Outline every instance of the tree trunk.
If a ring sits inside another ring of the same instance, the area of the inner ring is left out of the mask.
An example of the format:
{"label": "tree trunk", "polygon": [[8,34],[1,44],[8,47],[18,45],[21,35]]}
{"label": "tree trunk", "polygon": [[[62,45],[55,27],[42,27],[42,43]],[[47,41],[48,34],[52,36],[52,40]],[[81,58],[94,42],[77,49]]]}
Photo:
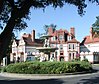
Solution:
{"label": "tree trunk", "polygon": [[26,12],[29,12],[30,7],[32,6],[34,1],[32,0],[25,0],[24,3],[24,4],[19,10],[16,8],[13,9],[11,13],[11,16],[5,28],[1,34],[0,35],[0,64],[3,57],[5,57],[6,53],[8,47],[12,37],[12,33],[14,28],[18,21],[20,21],[21,18],[26,17],[24,16],[28,13]]}
{"label": "tree trunk", "polygon": [[3,57],[5,57],[7,49],[11,40],[12,36],[13,29],[15,25],[15,23],[14,18],[10,18],[7,25],[6,26],[4,30],[0,35],[0,64]]}

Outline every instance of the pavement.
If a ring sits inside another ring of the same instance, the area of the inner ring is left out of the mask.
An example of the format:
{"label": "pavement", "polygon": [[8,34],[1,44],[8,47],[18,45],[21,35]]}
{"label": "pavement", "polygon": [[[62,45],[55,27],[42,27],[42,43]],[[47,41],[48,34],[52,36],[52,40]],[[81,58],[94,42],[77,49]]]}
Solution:
{"label": "pavement", "polygon": [[32,79],[36,80],[43,79],[51,79],[64,78],[78,77],[79,77],[83,76],[81,77],[86,76],[90,75],[88,76],[92,75],[99,74],[99,67],[96,66],[98,65],[93,65],[94,70],[86,72],[80,72],[72,73],[58,74],[22,74],[10,73],[2,72],[1,71],[0,76],[5,77],[15,78],[26,79]]}
{"label": "pavement", "polygon": [[10,73],[6,73],[2,72],[1,71],[0,76],[13,78],[14,76],[14,78],[27,79],[32,79],[36,80],[45,79],[52,79],[65,78],[77,77],[82,76],[86,76],[95,74],[99,73],[99,71],[93,71],[91,72],[82,72],[72,73],[58,74],[20,74]]}

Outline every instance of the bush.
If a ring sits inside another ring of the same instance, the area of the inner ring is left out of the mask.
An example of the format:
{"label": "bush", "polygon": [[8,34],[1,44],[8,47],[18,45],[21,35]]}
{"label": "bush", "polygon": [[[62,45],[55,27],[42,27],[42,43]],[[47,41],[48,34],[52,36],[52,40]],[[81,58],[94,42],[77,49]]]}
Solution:
{"label": "bush", "polygon": [[81,70],[85,71],[92,70],[92,66],[89,62],[83,61],[78,63],[80,63],[80,71],[83,71]]}
{"label": "bush", "polygon": [[82,60],[82,61],[89,62],[88,59],[84,58],[86,59]]}
{"label": "bush", "polygon": [[5,66],[1,68],[1,72],[6,72],[6,66]]}
{"label": "bush", "polygon": [[87,62],[23,62],[25,63],[21,63],[11,64],[9,65],[3,70],[9,73],[15,73],[30,74],[56,74],[67,73],[74,72],[83,71],[87,71],[91,69],[92,67],[90,66],[92,65]]}

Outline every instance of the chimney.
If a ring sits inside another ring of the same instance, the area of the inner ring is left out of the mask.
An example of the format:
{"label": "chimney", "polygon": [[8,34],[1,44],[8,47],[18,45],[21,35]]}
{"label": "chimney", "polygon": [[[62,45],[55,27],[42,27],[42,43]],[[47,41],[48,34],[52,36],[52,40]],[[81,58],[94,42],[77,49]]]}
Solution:
{"label": "chimney", "polygon": [[75,38],[75,28],[73,27],[70,28],[70,32]]}
{"label": "chimney", "polygon": [[34,43],[35,40],[35,30],[32,30],[31,38]]}
{"label": "chimney", "polygon": [[91,26],[90,31],[90,39],[93,39],[93,28]]}
{"label": "chimney", "polygon": [[50,35],[54,32],[53,31],[52,27],[49,27],[48,30],[48,35]]}

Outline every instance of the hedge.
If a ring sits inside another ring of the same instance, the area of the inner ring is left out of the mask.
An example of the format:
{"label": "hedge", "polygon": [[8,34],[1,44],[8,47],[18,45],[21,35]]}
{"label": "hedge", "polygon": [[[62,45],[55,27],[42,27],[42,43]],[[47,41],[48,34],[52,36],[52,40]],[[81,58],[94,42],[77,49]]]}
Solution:
{"label": "hedge", "polygon": [[84,62],[27,62],[12,64],[10,64],[4,68],[3,67],[3,71],[5,71],[9,73],[14,73],[29,74],[54,74],[69,73],[74,72],[89,71],[91,68],[92,70],[92,67],[90,63],[86,62],[82,61]]}

